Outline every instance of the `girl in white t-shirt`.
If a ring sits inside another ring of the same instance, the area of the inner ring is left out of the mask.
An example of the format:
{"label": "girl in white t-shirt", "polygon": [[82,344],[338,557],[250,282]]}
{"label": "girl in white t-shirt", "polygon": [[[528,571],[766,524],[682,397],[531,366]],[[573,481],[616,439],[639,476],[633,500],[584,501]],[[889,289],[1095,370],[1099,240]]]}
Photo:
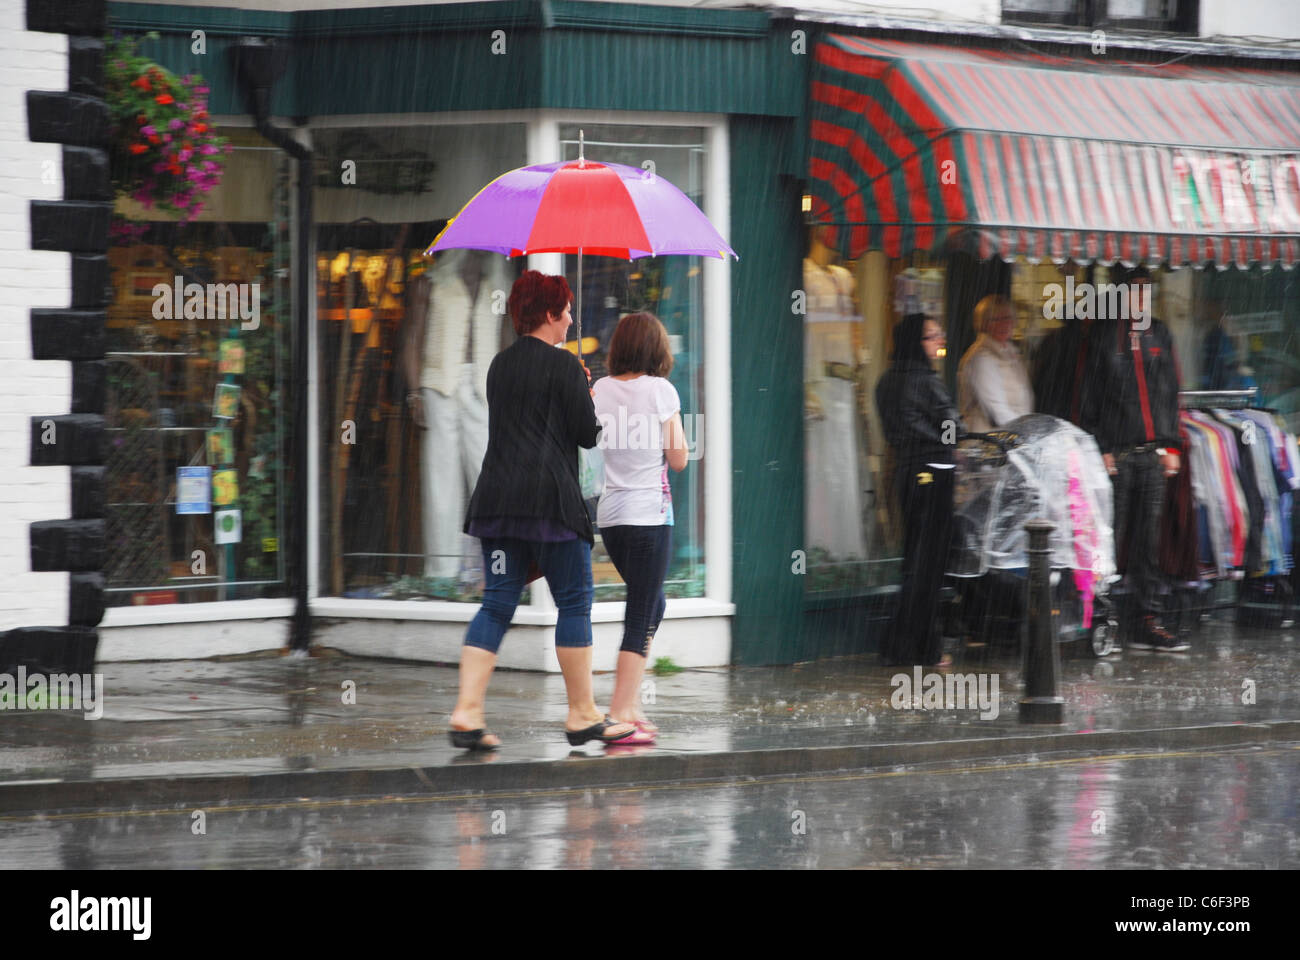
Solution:
{"label": "girl in white t-shirt", "polygon": [[637,313],[622,317],[611,339],[606,362],[610,375],[596,382],[593,392],[596,414],[602,427],[599,445],[604,454],[605,488],[597,509],[597,524],[607,551],[626,585],[625,625],[610,713],[614,721],[636,723],[639,732],[618,741],[620,745],[654,742],[657,729],[639,710],[638,695],[651,641],[661,621],[667,603],[662,589],[670,560],[673,511],[667,470],[682,471],[688,462],[678,392],[666,378],[673,365],[666,329],[651,313]]}

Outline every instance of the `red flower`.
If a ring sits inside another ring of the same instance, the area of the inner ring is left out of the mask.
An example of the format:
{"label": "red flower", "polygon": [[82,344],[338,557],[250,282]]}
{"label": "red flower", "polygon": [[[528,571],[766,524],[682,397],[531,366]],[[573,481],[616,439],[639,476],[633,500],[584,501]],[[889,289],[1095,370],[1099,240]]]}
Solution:
{"label": "red flower", "polygon": [[208,129],[207,124],[199,123],[194,125],[192,129],[194,133],[199,134],[206,132]]}
{"label": "red flower", "polygon": [[182,173],[182,169],[180,165],[175,163],[170,163],[167,168],[168,172],[174,175],[178,176]]}
{"label": "red flower", "polygon": [[149,80],[146,76],[142,75],[130,84],[130,86],[143,90],[148,91],[152,89]]}
{"label": "red flower", "polygon": [[164,93],[159,95],[154,98],[157,103],[164,105],[170,104],[174,102],[174,98],[169,94]]}
{"label": "red flower", "polygon": [[144,144],[136,143],[130,145],[130,152],[134,155],[138,155],[146,152],[149,148]]}
{"label": "red flower", "polygon": [[157,145],[161,143],[161,139],[156,135],[148,137],[148,139],[151,144]]}

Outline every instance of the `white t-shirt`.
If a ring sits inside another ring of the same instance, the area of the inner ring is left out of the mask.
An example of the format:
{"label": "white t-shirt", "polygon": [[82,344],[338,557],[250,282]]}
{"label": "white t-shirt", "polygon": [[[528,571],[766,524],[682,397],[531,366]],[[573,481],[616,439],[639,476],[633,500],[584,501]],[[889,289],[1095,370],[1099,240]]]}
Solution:
{"label": "white t-shirt", "polygon": [[663,424],[681,409],[678,391],[667,379],[643,375],[626,381],[607,376],[594,384],[595,411],[602,428],[598,444],[604,455],[605,488],[597,509],[597,526],[640,525],[673,525],[673,513],[667,463],[663,448]]}

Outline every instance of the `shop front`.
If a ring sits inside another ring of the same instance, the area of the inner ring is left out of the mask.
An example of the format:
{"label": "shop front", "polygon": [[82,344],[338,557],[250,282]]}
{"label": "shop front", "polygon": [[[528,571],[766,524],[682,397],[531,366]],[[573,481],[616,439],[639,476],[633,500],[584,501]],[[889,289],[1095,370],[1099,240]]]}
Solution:
{"label": "shop front", "polygon": [[[678,185],[735,245],[754,235],[755,211],[732,209],[735,177],[763,191],[793,171],[800,82],[758,94],[740,77],[718,83],[716,54],[729,47],[731,67],[770,63],[767,15],[658,9],[634,31],[593,4],[551,5],[559,20],[541,21],[536,3],[395,7],[386,18],[343,10],[242,17],[229,9],[110,4],[116,27],[163,34],[141,48],[178,74],[200,70],[210,82],[212,120],[233,143],[223,179],[200,216],[184,225],[122,199],[112,260],[116,299],[110,314],[108,611],[99,655],[107,659],[213,655],[283,646],[295,596],[293,550],[304,556],[314,642],[361,654],[452,662],[481,594],[481,554],[460,528],[487,439],[483,379],[492,356],[514,339],[504,299],[523,268],[563,274],[578,287],[577,257],[451,251],[429,260],[421,254],[459,208],[497,174],[526,164],[576,158],[581,134],[587,158],[640,166]],[[627,262],[586,256],[581,273],[585,362],[599,378],[613,327],[626,312],[651,310],[668,328],[691,460],[673,482],[675,529],[661,654],[684,666],[726,664],[736,657],[733,523],[732,320],[742,268],[706,258],[668,256]],[[273,93],[275,122],[311,149],[311,248],[298,250],[294,163],[254,130],[226,53],[247,33],[277,38],[287,52],[286,78]],[[556,609],[541,580],[527,591],[501,662],[508,667],[556,669],[550,639]],[[596,666],[610,669],[621,634],[623,585],[598,540],[594,553]],[[234,312],[160,310],[156,285],[247,291],[257,322]],[[307,458],[295,463],[293,346],[307,337]],[[788,253],[764,240],[741,251],[746,271],[779,279]],[[497,54],[489,44],[478,61],[464,52],[467,37],[495,15],[509,32]],[[608,46],[637,46],[635,61],[667,63],[632,82]],[[306,538],[297,545],[291,520],[301,472],[308,498]],[[305,329],[295,327],[298,263],[310,271]],[[188,37],[195,27],[206,30],[207,52],[197,56]]]}
{"label": "shop front", "polygon": [[1148,265],[1156,279],[1153,312],[1173,333],[1183,390],[1257,386],[1257,405],[1276,410],[1289,433],[1300,429],[1300,350],[1292,333],[1300,319],[1294,267],[1300,241],[1300,73],[1184,62],[1168,65],[977,47],[828,34],[816,46],[811,75],[805,276],[805,507],[808,565],[805,638],[810,655],[873,648],[899,578],[898,510],[888,502],[888,451],[874,405],[874,387],[889,361],[893,325],[907,312],[925,312],[944,324],[949,338],[941,372],[954,396],[957,364],[973,341],[972,309],[988,293],[1009,296],[1017,316],[1014,338],[1023,357],[1033,358],[1042,339],[1072,320],[1098,317],[1098,299],[1136,265]]}

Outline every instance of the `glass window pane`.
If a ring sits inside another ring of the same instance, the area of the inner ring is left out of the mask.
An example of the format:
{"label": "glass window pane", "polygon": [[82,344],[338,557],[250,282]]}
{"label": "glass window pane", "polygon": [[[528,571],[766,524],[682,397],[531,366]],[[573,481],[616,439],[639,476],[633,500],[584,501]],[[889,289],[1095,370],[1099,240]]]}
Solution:
{"label": "glass window pane", "polygon": [[[462,533],[466,508],[486,450],[486,370],[495,354],[515,340],[504,303],[522,263],[491,253],[450,251],[429,262],[421,255],[453,215],[493,178],[526,162],[523,124],[320,128],[312,134],[318,161],[315,200],[320,391],[322,592],[326,595],[479,601],[482,588],[480,542]],[[412,310],[413,295],[428,284],[424,310]]]}
{"label": "glass window pane", "polygon": [[[674,513],[673,548],[664,590],[667,597],[702,597],[705,589],[703,466],[704,420],[703,291],[701,257],[673,256],[645,258],[628,263],[611,258],[584,256],[582,274],[582,336],[595,342],[585,361],[596,379],[606,375],[605,361],[609,340],[622,315],[645,310],[659,318],[667,330],[675,363],[669,378],[680,396],[684,429],[691,457],[684,471],[669,474]],[[650,170],[671,182],[703,210],[706,154],[703,128],[631,125],[561,124],[562,160],[578,159],[580,131],[586,158]],[[624,585],[598,537],[592,560],[596,601],[624,600]],[[577,292],[577,256],[565,256],[565,274]],[[577,337],[576,322],[571,335]]]}
{"label": "glass window pane", "polygon": [[247,129],[225,129],[234,149],[227,157],[223,179],[196,220],[185,225],[125,198],[116,202],[110,263],[115,299],[107,310],[108,366],[106,490],[106,586],[109,605],[191,602],[285,595],[285,489],[290,443],[289,347],[292,330],[290,219],[292,166],[283,153]]}

